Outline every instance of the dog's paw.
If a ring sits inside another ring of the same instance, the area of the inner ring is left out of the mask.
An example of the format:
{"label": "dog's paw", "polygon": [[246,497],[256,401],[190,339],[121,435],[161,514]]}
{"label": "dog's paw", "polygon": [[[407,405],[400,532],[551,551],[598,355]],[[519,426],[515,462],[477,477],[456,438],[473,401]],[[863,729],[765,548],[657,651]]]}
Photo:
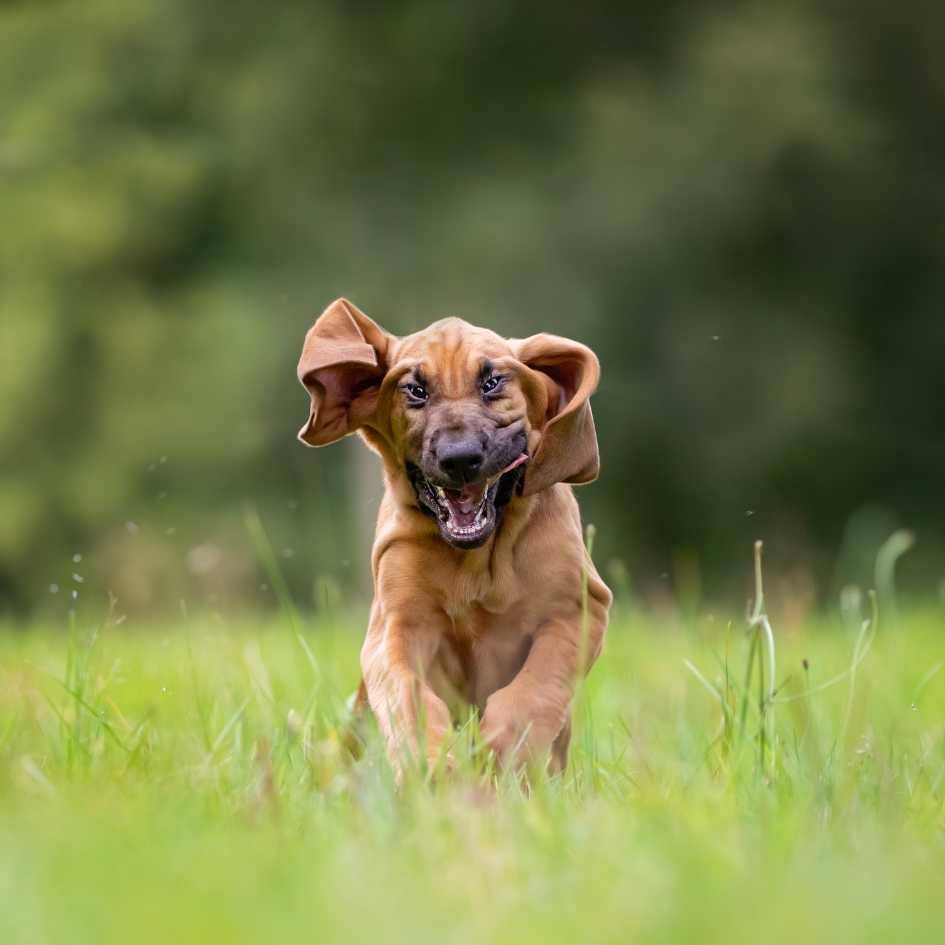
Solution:
{"label": "dog's paw", "polygon": [[485,745],[502,765],[515,767],[542,758],[550,749],[566,719],[556,707],[526,704],[507,691],[499,690],[488,699],[480,728],[481,735]]}

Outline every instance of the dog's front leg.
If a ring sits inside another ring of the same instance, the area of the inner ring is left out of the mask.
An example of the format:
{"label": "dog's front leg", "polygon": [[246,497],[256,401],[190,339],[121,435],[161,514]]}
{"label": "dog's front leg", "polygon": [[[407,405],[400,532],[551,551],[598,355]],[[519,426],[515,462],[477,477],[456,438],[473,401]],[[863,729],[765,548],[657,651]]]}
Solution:
{"label": "dog's front leg", "polygon": [[[426,682],[428,670],[439,646],[443,630],[435,620],[418,621],[393,615],[382,616],[374,614],[361,654],[361,667],[369,702],[385,738],[390,760],[399,778],[411,762],[424,757],[431,768],[440,763],[445,739],[452,729],[450,713],[446,705]],[[453,761],[448,752],[442,760],[448,770]]]}
{"label": "dog's front leg", "polygon": [[544,759],[553,748],[553,760],[555,768],[562,768],[566,759],[570,728],[570,705],[577,679],[590,668],[600,651],[604,629],[603,625],[593,624],[587,633],[588,639],[582,642],[580,622],[551,622],[539,629],[522,669],[509,684],[493,693],[487,700],[481,726],[483,739],[502,763],[514,766],[533,760]]}

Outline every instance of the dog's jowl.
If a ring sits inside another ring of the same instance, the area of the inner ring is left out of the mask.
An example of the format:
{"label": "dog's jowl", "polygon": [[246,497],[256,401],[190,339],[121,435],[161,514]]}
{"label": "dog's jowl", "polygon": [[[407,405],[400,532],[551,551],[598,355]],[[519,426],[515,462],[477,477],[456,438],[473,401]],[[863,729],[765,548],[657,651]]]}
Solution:
{"label": "dog's jowl", "polygon": [[348,301],[340,298],[324,311],[306,336],[298,372],[311,397],[310,416],[298,435],[305,444],[322,447],[356,431],[381,458],[385,483],[372,554],[374,600],[361,658],[364,691],[385,737],[391,762],[398,771],[422,750],[430,762],[450,765],[449,742],[455,721],[476,706],[484,740],[504,765],[547,760],[554,771],[565,768],[570,736],[570,705],[575,685],[600,653],[612,597],[586,553],[578,507],[570,485],[593,481],[600,465],[590,399],[600,378],[597,358],[585,345],[546,333],[514,341],[452,317],[408,337],[392,337]]}

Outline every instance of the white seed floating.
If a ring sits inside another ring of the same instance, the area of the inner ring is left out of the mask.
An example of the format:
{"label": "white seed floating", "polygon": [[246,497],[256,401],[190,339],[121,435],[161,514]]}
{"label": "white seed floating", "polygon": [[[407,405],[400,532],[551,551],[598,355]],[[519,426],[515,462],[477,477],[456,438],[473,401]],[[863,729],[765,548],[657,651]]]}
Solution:
{"label": "white seed floating", "polygon": [[133,521],[129,521],[125,523],[125,527],[127,531],[131,535],[137,535],[140,530],[140,526]]}
{"label": "white seed floating", "polygon": [[82,555],[78,553],[77,553],[73,555],[72,560],[75,563],[80,563],[82,560]]}
{"label": "white seed floating", "polygon": [[77,589],[73,589],[71,593],[72,599],[75,600],[79,597],[79,593]]}
{"label": "white seed floating", "polygon": [[57,594],[60,590],[59,585],[55,583],[51,583],[49,586],[49,592],[53,594]]}
{"label": "white seed floating", "polygon": [[77,583],[84,583],[84,577],[76,573],[72,573],[72,579]]}

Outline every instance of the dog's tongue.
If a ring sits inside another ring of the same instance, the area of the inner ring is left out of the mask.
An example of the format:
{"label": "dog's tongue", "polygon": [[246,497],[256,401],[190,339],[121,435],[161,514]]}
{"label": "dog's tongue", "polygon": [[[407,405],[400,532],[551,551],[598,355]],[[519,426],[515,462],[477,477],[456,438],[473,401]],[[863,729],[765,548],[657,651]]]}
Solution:
{"label": "dog's tongue", "polygon": [[467,526],[473,523],[481,505],[486,491],[495,480],[528,460],[528,455],[523,453],[491,479],[467,485],[459,490],[444,490],[451,518],[458,526]]}
{"label": "dog's tongue", "polygon": [[528,461],[529,457],[527,453],[522,453],[498,474],[500,477]]}
{"label": "dog's tongue", "polygon": [[452,519],[457,525],[466,526],[472,524],[478,511],[488,485],[487,481],[466,485],[460,490],[444,490]]}

